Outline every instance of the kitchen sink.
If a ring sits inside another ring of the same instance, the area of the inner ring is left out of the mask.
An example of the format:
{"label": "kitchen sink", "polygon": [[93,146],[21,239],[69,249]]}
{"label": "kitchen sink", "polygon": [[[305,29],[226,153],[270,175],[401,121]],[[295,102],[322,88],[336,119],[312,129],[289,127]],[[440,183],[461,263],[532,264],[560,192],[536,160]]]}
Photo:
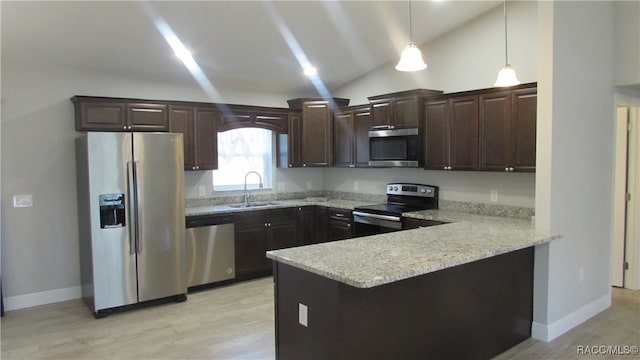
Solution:
{"label": "kitchen sink", "polygon": [[238,204],[228,204],[227,206],[234,208],[245,208],[262,207],[272,205],[278,205],[282,204],[282,202],[274,201],[270,201],[268,202],[252,202],[249,204],[242,203]]}

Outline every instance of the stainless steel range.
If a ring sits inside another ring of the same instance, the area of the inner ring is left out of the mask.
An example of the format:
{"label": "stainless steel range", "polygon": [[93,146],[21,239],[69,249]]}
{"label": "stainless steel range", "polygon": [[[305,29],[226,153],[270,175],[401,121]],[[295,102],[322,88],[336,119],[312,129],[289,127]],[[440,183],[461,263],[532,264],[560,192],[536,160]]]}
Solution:
{"label": "stainless steel range", "polygon": [[437,186],[407,183],[389,183],[386,189],[387,199],[387,203],[367,206],[357,207],[353,210],[354,232],[354,236],[358,237],[402,230],[402,213],[407,212],[432,209],[438,209],[438,197],[439,189]]}

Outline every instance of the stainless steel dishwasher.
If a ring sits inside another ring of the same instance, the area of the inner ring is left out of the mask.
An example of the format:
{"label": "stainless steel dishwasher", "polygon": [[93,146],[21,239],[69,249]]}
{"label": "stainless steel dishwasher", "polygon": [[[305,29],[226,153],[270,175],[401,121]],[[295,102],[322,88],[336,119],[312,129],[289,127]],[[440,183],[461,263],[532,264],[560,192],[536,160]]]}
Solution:
{"label": "stainless steel dishwasher", "polygon": [[198,286],[235,278],[235,255],[233,215],[205,215],[201,216],[188,217],[186,223],[186,244],[188,273],[188,287]]}

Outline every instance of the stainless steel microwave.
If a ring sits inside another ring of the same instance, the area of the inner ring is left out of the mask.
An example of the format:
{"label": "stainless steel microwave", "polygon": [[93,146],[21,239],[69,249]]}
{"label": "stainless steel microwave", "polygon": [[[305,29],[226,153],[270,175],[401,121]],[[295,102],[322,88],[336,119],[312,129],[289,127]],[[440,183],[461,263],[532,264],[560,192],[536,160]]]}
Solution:
{"label": "stainless steel microwave", "polygon": [[369,160],[369,166],[376,167],[417,167],[421,166],[422,150],[419,132],[418,128],[412,128],[408,129],[386,130],[379,130],[369,131],[369,145],[370,149]]}

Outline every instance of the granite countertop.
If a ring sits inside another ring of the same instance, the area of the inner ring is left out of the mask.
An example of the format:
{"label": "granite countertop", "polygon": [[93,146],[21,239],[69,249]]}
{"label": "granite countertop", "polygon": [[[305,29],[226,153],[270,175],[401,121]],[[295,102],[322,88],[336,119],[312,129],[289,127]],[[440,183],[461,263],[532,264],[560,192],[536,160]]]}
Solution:
{"label": "granite countertop", "polygon": [[317,205],[321,206],[344,209],[352,209],[359,206],[370,205],[373,203],[358,201],[335,199],[328,199],[324,201],[320,198],[308,198],[306,199],[283,200],[267,201],[257,201],[254,203],[262,203],[267,205],[246,208],[242,207],[233,207],[229,205],[217,205],[193,207],[188,207],[184,210],[186,216],[221,214],[269,209]]}
{"label": "granite countertop", "polygon": [[536,231],[531,221],[511,218],[494,217],[438,210],[428,210],[402,214],[403,216],[448,222],[448,224],[312,245],[266,252],[268,258],[359,288],[369,288],[421,275],[462,264],[545,243],[563,237],[545,232]]}

